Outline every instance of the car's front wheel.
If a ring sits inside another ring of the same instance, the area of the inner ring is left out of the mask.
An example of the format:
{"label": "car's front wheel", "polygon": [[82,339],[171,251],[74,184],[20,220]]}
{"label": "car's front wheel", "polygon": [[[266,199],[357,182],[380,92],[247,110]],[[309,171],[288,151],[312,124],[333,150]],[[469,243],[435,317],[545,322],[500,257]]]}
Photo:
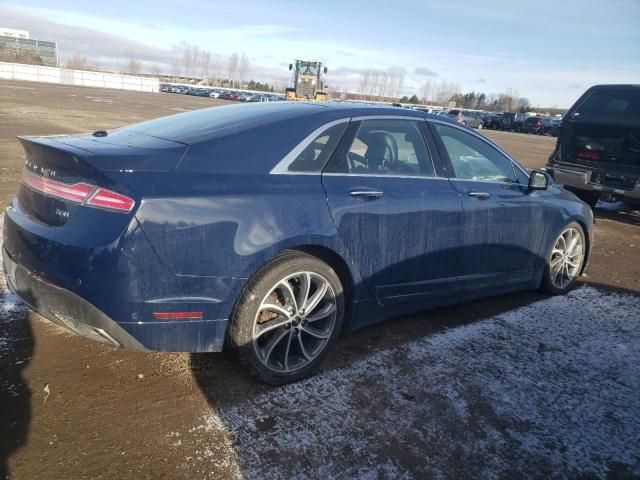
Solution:
{"label": "car's front wheel", "polygon": [[573,288],[581,271],[585,260],[586,246],[585,235],[581,226],[577,222],[572,222],[564,228],[555,241],[551,250],[546,259],[546,264],[541,287],[543,291],[554,295],[563,294],[567,292]]}
{"label": "car's front wheel", "polygon": [[331,267],[317,258],[300,252],[286,252],[262,268],[249,282],[237,304],[229,328],[228,339],[231,347],[235,349],[241,362],[261,381],[271,384],[283,384],[296,381],[312,373],[335,343],[342,326],[344,314],[344,299],[343,288],[339,278]]}

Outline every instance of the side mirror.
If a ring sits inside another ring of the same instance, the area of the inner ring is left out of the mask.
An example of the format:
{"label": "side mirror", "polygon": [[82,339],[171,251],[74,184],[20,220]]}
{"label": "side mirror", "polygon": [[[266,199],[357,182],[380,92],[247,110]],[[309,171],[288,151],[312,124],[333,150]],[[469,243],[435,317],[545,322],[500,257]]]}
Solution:
{"label": "side mirror", "polygon": [[324,67],[323,72],[324,70],[325,75],[326,74],[328,70],[327,67]]}
{"label": "side mirror", "polygon": [[539,170],[532,170],[530,174],[528,185],[528,191],[541,190],[545,190],[549,187],[552,182],[552,180],[549,174],[543,171]]}
{"label": "side mirror", "polygon": [[293,64],[289,64],[289,67],[288,65],[290,72],[292,70],[293,66]]}

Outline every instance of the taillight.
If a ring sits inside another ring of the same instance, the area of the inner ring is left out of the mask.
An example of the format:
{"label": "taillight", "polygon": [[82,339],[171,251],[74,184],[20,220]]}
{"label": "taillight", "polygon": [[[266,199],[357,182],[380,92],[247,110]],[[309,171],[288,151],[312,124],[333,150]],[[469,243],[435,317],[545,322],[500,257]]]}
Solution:
{"label": "taillight", "polygon": [[83,182],[72,184],[68,184],[40,176],[24,169],[21,176],[22,183],[34,190],[38,191],[52,197],[97,208],[103,208],[124,213],[129,213],[135,205],[135,201],[127,196],[99,187]]}
{"label": "taillight", "polygon": [[576,152],[576,156],[581,159],[592,160],[600,160],[601,156],[599,152],[595,151],[583,150],[579,150]]}
{"label": "taillight", "polygon": [[23,170],[21,179],[23,183],[33,189],[41,192],[47,195],[76,203],[82,203],[89,195],[93,191],[94,187],[86,183],[67,184],[42,177],[26,170]]}
{"label": "taillight", "polygon": [[128,213],[132,210],[135,204],[134,200],[121,194],[102,188],[98,188],[87,201],[85,205],[114,210]]}

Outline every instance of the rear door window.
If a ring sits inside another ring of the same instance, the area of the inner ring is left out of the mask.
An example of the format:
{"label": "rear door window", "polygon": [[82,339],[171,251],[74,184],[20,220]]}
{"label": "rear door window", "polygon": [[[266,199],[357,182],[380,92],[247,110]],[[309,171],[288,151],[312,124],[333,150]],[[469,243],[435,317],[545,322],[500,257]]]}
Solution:
{"label": "rear door window", "polygon": [[417,121],[409,120],[382,119],[380,120],[366,120],[361,122],[349,147],[343,151],[339,148],[327,167],[325,171],[329,173],[341,173],[367,175],[412,176],[421,176],[430,177],[435,176],[434,168],[421,131]]}

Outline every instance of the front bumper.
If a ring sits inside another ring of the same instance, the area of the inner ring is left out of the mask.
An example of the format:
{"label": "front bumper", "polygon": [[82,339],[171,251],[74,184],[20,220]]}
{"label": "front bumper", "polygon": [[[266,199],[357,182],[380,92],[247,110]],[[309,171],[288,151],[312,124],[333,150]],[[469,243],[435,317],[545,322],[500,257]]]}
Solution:
{"label": "front bumper", "polygon": [[581,169],[577,167],[569,167],[553,165],[549,165],[546,169],[551,175],[556,183],[582,190],[605,194],[616,198],[640,200],[640,179],[637,180],[632,188],[619,188],[601,183],[596,180],[596,175],[601,177],[607,173],[599,172],[595,172],[589,169]]}
{"label": "front bumper", "polygon": [[227,319],[217,320],[189,321],[116,322],[96,307],[75,293],[54,284],[41,276],[29,271],[10,256],[6,249],[2,247],[3,262],[8,287],[18,295],[20,299],[35,311],[49,320],[82,336],[104,344],[140,351],[211,352],[222,351],[227,323]]}

